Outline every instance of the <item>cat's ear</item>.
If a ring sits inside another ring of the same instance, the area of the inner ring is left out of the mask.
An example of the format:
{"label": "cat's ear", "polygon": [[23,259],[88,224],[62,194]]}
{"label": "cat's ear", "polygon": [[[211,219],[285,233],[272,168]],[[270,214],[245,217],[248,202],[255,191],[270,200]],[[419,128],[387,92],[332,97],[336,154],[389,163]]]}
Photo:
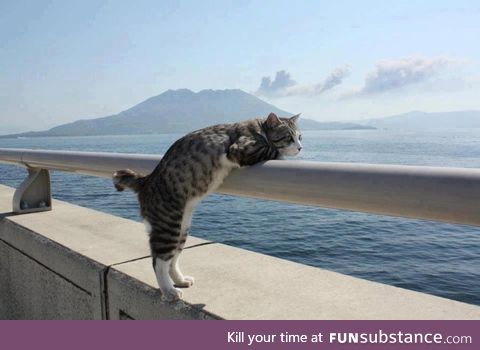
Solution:
{"label": "cat's ear", "polygon": [[301,114],[302,113],[299,113],[295,115],[290,118],[289,120],[294,123],[297,123],[298,120]]}
{"label": "cat's ear", "polygon": [[268,128],[274,128],[278,126],[282,123],[276,114],[272,113],[270,113],[267,118],[266,120],[266,124]]}

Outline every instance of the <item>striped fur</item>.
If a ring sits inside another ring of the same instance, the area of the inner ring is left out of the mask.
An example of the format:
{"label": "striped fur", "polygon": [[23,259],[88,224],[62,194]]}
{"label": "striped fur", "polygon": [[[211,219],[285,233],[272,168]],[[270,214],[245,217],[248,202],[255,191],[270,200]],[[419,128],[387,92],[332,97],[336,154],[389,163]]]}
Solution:
{"label": "striped fur", "polygon": [[177,263],[189,233],[192,218],[195,207],[204,197],[220,186],[226,176],[235,168],[251,165],[264,161],[297,154],[301,148],[299,131],[296,126],[297,116],[288,119],[279,117],[272,113],[265,119],[254,119],[240,123],[216,125],[190,133],[175,142],[169,149],[153,172],[147,176],[142,176],[130,170],[119,170],[113,176],[114,185],[119,191],[128,188],[137,192],[141,210],[148,233],[154,268],[163,299],[175,300],[181,297],[181,290],[173,286],[186,287],[193,285],[193,278],[183,275]]}

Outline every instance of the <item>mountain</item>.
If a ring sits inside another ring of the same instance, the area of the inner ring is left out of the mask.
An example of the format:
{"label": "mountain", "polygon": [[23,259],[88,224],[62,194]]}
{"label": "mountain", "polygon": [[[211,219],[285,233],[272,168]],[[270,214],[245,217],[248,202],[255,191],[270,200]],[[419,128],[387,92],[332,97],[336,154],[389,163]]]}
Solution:
{"label": "mountain", "polygon": [[[10,137],[72,136],[111,135],[129,134],[177,133],[184,133],[215,124],[234,122],[256,117],[263,117],[273,112],[280,116],[291,116],[292,114],[265,102],[256,97],[241,90],[203,90],[196,93],[186,89],[169,90],[157,96],[152,97],[118,114],[96,119],[79,120],[71,123],[61,125],[45,131],[25,133],[1,136],[3,138]],[[321,129],[351,129],[356,127],[362,129],[367,127],[351,123],[323,123],[301,118],[301,126],[304,130]]]}
{"label": "mountain", "polygon": [[381,118],[371,119],[355,122],[380,129],[410,129],[421,130],[440,129],[463,128],[480,128],[480,111],[466,111],[444,112],[432,112],[412,111],[407,113]]}

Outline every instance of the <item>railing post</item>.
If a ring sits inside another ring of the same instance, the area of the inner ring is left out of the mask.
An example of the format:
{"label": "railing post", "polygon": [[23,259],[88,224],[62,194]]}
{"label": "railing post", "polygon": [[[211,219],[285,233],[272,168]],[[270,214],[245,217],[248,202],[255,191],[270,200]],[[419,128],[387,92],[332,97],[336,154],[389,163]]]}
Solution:
{"label": "railing post", "polygon": [[21,214],[35,212],[48,211],[52,209],[50,178],[49,171],[45,169],[35,168],[27,168],[28,172],[28,176],[15,191],[13,199],[13,212]]}

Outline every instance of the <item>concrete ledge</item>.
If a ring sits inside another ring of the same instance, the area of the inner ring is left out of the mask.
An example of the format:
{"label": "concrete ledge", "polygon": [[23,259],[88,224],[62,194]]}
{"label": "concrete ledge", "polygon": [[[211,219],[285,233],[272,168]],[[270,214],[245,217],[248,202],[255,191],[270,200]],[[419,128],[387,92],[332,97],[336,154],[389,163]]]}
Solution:
{"label": "concrete ledge", "polygon": [[[92,312],[87,318],[98,319],[106,319],[105,276],[109,266],[149,256],[149,250],[143,224],[67,203],[54,200],[52,211],[19,215],[11,213],[11,205],[14,189],[0,185],[0,241],[29,258],[33,263],[46,267],[57,276],[61,276],[72,285],[90,293],[89,301]],[[35,280],[35,271],[30,269],[21,270],[14,268],[6,255],[0,254],[0,265],[2,269],[0,284],[4,286],[3,279],[11,278],[13,272],[6,272],[15,270],[17,281],[8,288]],[[47,298],[44,281],[39,280],[38,283],[30,286],[32,292]],[[2,303],[10,303],[11,294],[1,288],[0,299]],[[0,319],[24,317],[16,313],[0,313]],[[75,317],[67,313],[61,314],[56,318],[85,318],[82,312]],[[194,238],[187,243],[193,245],[207,242],[201,239]],[[40,318],[32,309],[32,314],[24,318]],[[45,314],[45,318],[51,318],[49,314]]]}
{"label": "concrete ledge", "polygon": [[94,297],[91,293],[81,288],[8,245],[0,241],[0,255],[1,259],[0,270],[0,293],[2,302],[0,304],[0,318],[17,319],[90,319],[97,318]]}
{"label": "concrete ledge", "polygon": [[[212,315],[204,310],[205,304],[193,304],[187,301],[180,301],[172,304],[162,302],[160,298],[160,293],[156,287],[147,284],[115,269],[111,268],[107,276],[108,301],[108,313],[110,319],[181,319],[217,319],[222,317]],[[144,259],[144,262],[152,268],[151,259]]]}
{"label": "concrete ledge", "polygon": [[190,238],[181,261],[184,272],[197,278],[193,288],[184,289],[185,300],[172,304],[161,302],[157,288],[142,224],[59,201],[53,201],[54,211],[21,215],[10,214],[13,189],[0,185],[0,318],[50,318],[171,319],[209,319],[213,318],[236,319],[480,319],[480,307],[351,277],[216,243],[204,244],[209,242],[194,237]]}
{"label": "concrete ledge", "polygon": [[[184,289],[184,302],[199,307],[209,316],[228,319],[480,319],[480,307],[348,276],[333,272],[288,261],[220,244],[212,244],[189,249],[183,253],[182,268],[184,272],[196,278],[196,283],[192,288]],[[124,286],[130,282],[128,276],[135,281],[140,281],[154,289],[156,284],[149,258],[118,265],[111,269],[124,274],[108,276],[109,285],[120,276],[126,282],[119,285],[124,289],[116,294],[127,295],[131,292]],[[127,304],[115,305],[114,300],[110,300],[110,309],[123,309],[134,318],[142,318],[141,312],[131,310]],[[158,297],[154,294],[150,294],[154,300]]]}

